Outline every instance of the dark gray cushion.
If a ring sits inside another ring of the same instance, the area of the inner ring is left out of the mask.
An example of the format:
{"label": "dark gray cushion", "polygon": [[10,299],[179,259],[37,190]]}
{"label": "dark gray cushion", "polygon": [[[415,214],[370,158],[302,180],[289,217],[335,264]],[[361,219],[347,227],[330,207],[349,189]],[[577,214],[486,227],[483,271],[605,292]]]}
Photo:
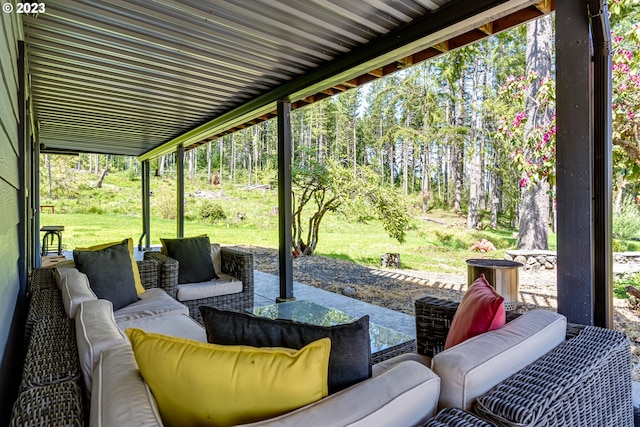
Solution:
{"label": "dark gray cushion", "polygon": [[211,256],[211,247],[209,238],[205,236],[199,237],[172,239],[161,239],[167,251],[167,255],[179,262],[178,283],[182,284],[187,283],[196,283],[203,282],[218,278],[214,270],[213,263]]}
{"label": "dark gray cushion", "polygon": [[112,302],[115,311],[138,300],[127,242],[127,241],[101,250],[91,251],[72,251],[76,267],[81,272],[87,275],[91,289],[99,299],[105,299]]}
{"label": "dark gray cushion", "polygon": [[328,337],[331,341],[328,378],[329,393],[334,393],[371,377],[372,363],[369,329],[369,316],[365,316],[351,323],[326,327],[306,324],[282,319],[276,320],[254,316],[246,313],[219,310],[213,307],[199,306],[205,325],[208,342],[225,345],[245,345],[257,347],[281,347],[299,349],[308,344],[321,338]]}

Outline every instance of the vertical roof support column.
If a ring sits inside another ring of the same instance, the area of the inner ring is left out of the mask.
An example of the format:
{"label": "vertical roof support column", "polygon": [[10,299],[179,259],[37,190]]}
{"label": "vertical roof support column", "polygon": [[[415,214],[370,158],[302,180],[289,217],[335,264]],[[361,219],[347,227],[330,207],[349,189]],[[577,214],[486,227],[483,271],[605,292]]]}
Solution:
{"label": "vertical roof support column", "polygon": [[292,257],[291,253],[292,245],[292,222],[291,177],[291,163],[292,159],[291,146],[291,125],[290,121],[291,107],[290,101],[286,99],[277,101],[278,154],[278,197],[279,219],[279,265],[280,295],[275,302],[281,302],[294,299],[293,290]]}
{"label": "vertical roof support column", "polygon": [[594,119],[593,199],[594,249],[594,289],[595,293],[594,310],[594,325],[613,329],[613,282],[612,239],[612,104],[611,94],[612,90],[609,14],[606,1],[598,0],[590,0],[590,11],[592,27],[594,60]]}
{"label": "vertical roof support column", "polygon": [[181,238],[184,237],[184,147],[181,143],[177,148],[176,157],[176,179],[177,183],[176,206],[177,238]]}
{"label": "vertical roof support column", "polygon": [[144,236],[145,242],[144,247],[147,251],[150,247],[150,164],[148,159],[141,162],[142,168],[142,234],[138,243],[138,249],[142,250],[142,240]]}
{"label": "vertical roof support column", "polygon": [[594,301],[594,243],[592,191],[593,179],[593,100],[591,91],[593,87],[589,19],[586,2],[574,1],[556,2],[557,138],[557,253],[557,278],[558,312],[566,316],[569,322],[593,325]]}

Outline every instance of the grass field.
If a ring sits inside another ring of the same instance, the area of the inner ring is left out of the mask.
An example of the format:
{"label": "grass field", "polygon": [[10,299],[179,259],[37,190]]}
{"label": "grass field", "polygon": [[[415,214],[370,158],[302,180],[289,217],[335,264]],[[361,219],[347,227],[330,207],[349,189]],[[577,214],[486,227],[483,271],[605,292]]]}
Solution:
{"label": "grass field", "polygon": [[[499,229],[467,230],[464,226],[467,217],[443,210],[432,210],[426,214],[414,208],[412,221],[406,235],[406,242],[401,244],[387,235],[379,220],[351,218],[339,213],[328,213],[322,223],[316,253],[372,266],[379,265],[382,253],[400,253],[402,268],[430,271],[454,272],[466,267],[464,261],[469,258],[486,257],[503,258],[505,250],[515,247],[516,231],[503,224]],[[59,191],[57,197],[41,196],[41,203],[56,205],[56,214],[41,213],[41,225],[64,225],[63,240],[68,249],[132,237],[137,244],[142,231],[139,177],[115,173],[107,175],[102,188],[95,188],[96,175],[84,172],[78,172],[73,174],[72,183],[65,191]],[[207,233],[212,241],[227,245],[252,245],[276,248],[278,244],[277,221],[277,194],[275,190],[250,188],[240,185],[235,186],[213,187],[202,180],[185,182],[185,237]],[[172,218],[175,214],[175,180],[171,177],[151,177],[151,242],[158,245],[161,237],[176,237],[176,222]],[[202,218],[203,207],[215,205],[223,211],[226,217],[212,222]],[[484,238],[492,242],[498,250],[485,254],[469,250],[472,244]],[[551,234],[549,242],[551,249],[555,249],[555,235]]]}
{"label": "grass field", "polygon": [[[513,247],[515,239],[511,231],[499,230],[470,231],[458,226],[447,227],[421,218],[414,219],[404,244],[399,243],[387,235],[378,220],[370,220],[365,223],[347,219],[343,216],[333,215],[327,217],[321,228],[317,254],[348,260],[371,266],[379,265],[381,254],[388,252],[400,253],[403,268],[431,271],[453,272],[465,267],[464,259],[479,257],[491,257],[502,258],[506,249]],[[137,243],[142,231],[142,221],[140,216],[102,213],[64,213],[48,214],[42,213],[40,225],[64,225],[63,240],[68,249],[132,237]],[[277,215],[271,213],[253,219],[248,212],[242,221],[234,217],[230,220],[211,224],[201,220],[185,220],[185,236],[208,234],[213,241],[229,245],[252,245],[276,248],[278,244]],[[176,221],[153,217],[151,223],[151,244],[159,244],[160,237],[176,237]],[[498,250],[484,254],[469,250],[472,243],[482,238],[492,241]],[[461,218],[446,212],[431,212],[427,217],[442,222],[460,223]]]}

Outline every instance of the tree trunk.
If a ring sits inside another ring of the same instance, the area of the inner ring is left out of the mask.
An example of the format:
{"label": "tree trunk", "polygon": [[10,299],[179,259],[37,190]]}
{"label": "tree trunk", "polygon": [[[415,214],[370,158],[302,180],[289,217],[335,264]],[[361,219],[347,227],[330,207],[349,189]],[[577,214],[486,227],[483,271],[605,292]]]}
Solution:
{"label": "tree trunk", "polygon": [[476,229],[478,222],[479,199],[481,191],[482,174],[481,165],[481,146],[479,138],[478,113],[479,108],[478,104],[477,89],[478,69],[476,60],[475,68],[472,76],[473,86],[472,84],[471,113],[471,128],[470,137],[472,144],[472,156],[469,173],[469,201],[467,221],[467,229]]}
{"label": "tree trunk", "polygon": [[211,163],[212,147],[212,143],[213,142],[209,141],[207,147],[207,182],[211,184]]}
{"label": "tree trunk", "polygon": [[498,217],[500,200],[499,189],[499,177],[495,174],[492,173],[491,176],[492,182],[490,194],[491,200],[491,223],[490,225],[492,229],[497,228],[498,222]]}
{"label": "tree trunk", "polygon": [[235,185],[236,183],[236,163],[237,159],[236,150],[236,133],[232,133],[231,138],[231,169],[230,171],[232,184]]}
{"label": "tree trunk", "polygon": [[[540,79],[551,75],[552,25],[551,15],[527,23],[527,73],[536,71],[538,78],[531,86],[530,93],[527,98],[526,113],[528,118],[525,130],[526,139],[532,130],[546,118],[536,113],[536,105],[529,100],[538,92]],[[518,241],[518,249],[548,249],[549,207],[549,183],[543,181],[524,189],[522,196],[520,210],[520,227]]]}
{"label": "tree trunk", "polygon": [[422,181],[421,185],[422,205],[422,212],[426,213],[428,209],[429,190],[429,172],[430,168],[429,161],[430,163],[428,144],[425,143],[423,147],[422,160]]}
{"label": "tree trunk", "polygon": [[409,182],[408,165],[408,157],[409,159],[408,150],[408,143],[404,137],[402,142],[403,168],[403,186],[404,196],[408,195]]}
{"label": "tree trunk", "polygon": [[107,168],[103,169],[101,173],[98,181],[96,186],[97,188],[101,188],[103,183],[103,181],[107,173]]}
{"label": "tree trunk", "polygon": [[[549,208],[549,184],[546,182],[542,182],[532,187],[523,194],[520,212],[520,230],[517,245],[518,249],[533,249],[548,250],[548,230]],[[546,219],[544,223],[540,222],[540,218]]]}
{"label": "tree trunk", "polygon": [[457,141],[453,145],[451,165],[452,174],[453,174],[452,178],[454,186],[454,193],[453,208],[456,213],[461,213],[461,199],[463,180],[463,165],[464,157],[462,152],[463,150]]}
{"label": "tree trunk", "polygon": [[46,154],[46,159],[48,175],[48,197],[52,199],[52,180],[51,161],[50,154]]}
{"label": "tree trunk", "polygon": [[219,141],[219,184],[222,185],[223,177],[223,138],[220,138]]}
{"label": "tree trunk", "polygon": [[395,160],[394,162],[395,155],[393,142],[389,144],[388,153],[388,159],[390,174],[390,183],[391,187],[393,187],[395,182],[394,177],[394,170]]}

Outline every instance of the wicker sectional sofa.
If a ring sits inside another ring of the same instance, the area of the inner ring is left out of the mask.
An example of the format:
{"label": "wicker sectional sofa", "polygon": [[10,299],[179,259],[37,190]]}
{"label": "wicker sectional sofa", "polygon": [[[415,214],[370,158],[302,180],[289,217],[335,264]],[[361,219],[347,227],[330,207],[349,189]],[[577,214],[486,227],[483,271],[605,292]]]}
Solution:
{"label": "wicker sectional sofa", "polygon": [[[539,310],[527,313],[498,330],[473,338],[430,357],[416,353],[404,354],[374,365],[372,378],[292,412],[249,426],[476,426],[561,426],[582,425],[631,427],[633,423],[629,345],[625,334],[594,327],[573,327],[559,314]],[[149,296],[114,313],[108,301],[93,299],[80,292],[69,298],[69,280],[76,281],[78,274],[68,272],[67,283],[59,288],[52,269],[39,269],[32,272],[30,308],[25,331],[27,351],[20,394],[14,406],[12,426],[78,425],[107,426],[163,425],[155,401],[139,372],[131,346],[121,330],[133,326],[148,331],[206,341],[204,328],[187,315],[188,309],[157,288],[159,280],[157,260],[149,259],[137,263]],[[422,350],[426,323],[418,312],[421,328],[418,332],[418,344]]]}
{"label": "wicker sectional sofa", "polygon": [[[207,341],[204,328],[187,315],[188,308],[158,289],[158,266],[156,260],[148,259],[137,263],[145,286],[158,302],[156,307],[145,303],[146,297],[142,294],[138,302],[114,312],[109,301],[92,298],[84,293],[72,292],[83,301],[63,297],[69,286],[68,282],[82,276],[69,271],[61,292],[56,284],[55,275],[51,269],[39,269],[32,272],[31,307],[28,324],[29,333],[28,344],[30,354],[25,363],[25,385],[14,406],[12,426],[90,425],[95,426],[163,426],[154,398],[138,371],[132,348],[122,331],[129,327],[202,341]],[[424,364],[428,359],[414,353],[402,355],[374,365],[372,378],[292,412],[269,420],[253,424],[262,426],[343,425],[420,425],[433,416],[436,409],[439,380]],[[30,370],[43,370],[41,366],[50,366],[36,381],[31,378]],[[135,304],[145,304],[136,310]]]}

